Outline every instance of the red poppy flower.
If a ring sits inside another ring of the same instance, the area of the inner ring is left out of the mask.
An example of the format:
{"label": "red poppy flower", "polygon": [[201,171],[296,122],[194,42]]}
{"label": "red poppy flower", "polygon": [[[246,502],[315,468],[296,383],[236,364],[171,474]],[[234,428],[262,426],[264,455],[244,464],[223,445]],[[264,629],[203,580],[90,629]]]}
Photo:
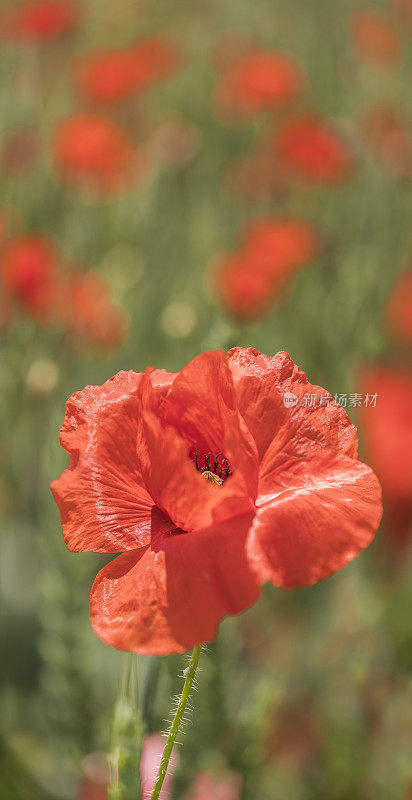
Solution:
{"label": "red poppy flower", "polygon": [[311,226],[304,221],[273,218],[268,218],[251,224],[245,229],[243,237],[243,247],[255,260],[260,265],[260,269],[276,276],[285,270],[289,271],[301,265],[314,257],[319,248],[318,238]]}
{"label": "red poppy flower", "polygon": [[240,251],[221,261],[215,270],[215,282],[218,295],[229,310],[236,316],[246,319],[253,319],[263,315],[273,299],[273,287],[271,277],[267,273],[256,270],[250,260],[247,254]]}
{"label": "red poppy flower", "polygon": [[392,334],[401,342],[412,348],[412,270],[409,270],[400,276],[396,284],[387,309],[387,320],[388,326]]}
{"label": "red poppy flower", "polygon": [[389,105],[379,105],[370,112],[367,122],[367,129],[366,134],[368,142],[375,152],[380,162],[399,177],[412,178],[412,127],[400,109]]}
{"label": "red poppy flower", "polygon": [[143,40],[132,47],[100,53],[86,58],[78,66],[76,72],[76,83],[81,94],[88,100],[108,105],[114,105],[126,98],[140,92],[155,82],[163,80],[170,76],[176,68],[178,57],[175,49],[168,41],[158,37]]}
{"label": "red poppy flower", "polygon": [[96,189],[106,191],[118,190],[128,184],[135,170],[135,156],[132,143],[125,132],[113,121],[104,117],[85,113],[77,113],[62,122],[56,133],[54,143],[54,156],[57,168],[67,180]]}
{"label": "red poppy flower", "polygon": [[62,313],[65,325],[70,335],[78,344],[92,345],[108,350],[119,347],[124,341],[128,332],[129,322],[126,312],[113,304],[108,287],[102,276],[92,273],[72,273],[62,288]]}
{"label": "red poppy flower", "polygon": [[378,12],[363,11],[357,13],[354,19],[352,33],[354,41],[361,55],[370,60],[385,65],[390,65],[397,61],[401,55],[402,47],[400,39],[396,31],[387,19]]}
{"label": "red poppy flower", "polygon": [[243,233],[241,248],[234,254],[223,260],[218,266],[215,272],[215,279],[218,293],[228,308],[237,315],[246,318],[254,318],[264,313],[279,291],[286,278],[314,256],[319,248],[318,238],[309,224],[303,221],[272,218],[268,218],[249,225]]}
{"label": "red poppy flower", "polygon": [[353,155],[349,147],[333,129],[329,123],[314,114],[303,114],[288,120],[279,129],[275,137],[275,150],[283,166],[301,179],[312,182],[327,183],[334,183],[347,179],[353,167]]}
{"label": "red poppy flower", "polygon": [[89,386],[69,398],[60,441],[72,458],[69,467],[51,486],[60,509],[64,536],[70,550],[122,553],[100,571],[91,589],[90,611],[92,624],[97,635],[112,646],[145,654],[177,653],[215,637],[218,623],[224,615],[239,613],[256,601],[262,584],[269,580],[282,588],[310,585],[336,572],[370,543],[381,516],[380,486],[370,469],[358,461],[356,431],[344,410],[327,395],[329,402],[310,409],[302,402],[306,392],[325,399],[324,391],[311,385],[285,352],[269,358],[252,349],[235,348],[227,354],[221,351],[202,353],[176,375],[162,370],[120,373],[102,386]]}
{"label": "red poppy flower", "polygon": [[394,544],[401,544],[411,531],[412,517],[412,373],[396,368],[381,366],[365,368],[360,378],[360,392],[378,395],[376,407],[364,407],[360,408],[362,430],[366,452],[381,481],[385,503],[385,508],[391,539]]}
{"label": "red poppy flower", "polygon": [[56,279],[58,263],[58,258],[52,243],[45,235],[33,235],[14,240],[7,244],[3,252],[1,260],[1,273],[4,285],[11,296],[17,300],[26,311],[40,321],[46,321],[49,317],[55,302],[56,290]]}
{"label": "red poppy flower", "polygon": [[245,118],[252,117],[261,112],[282,107],[296,97],[302,90],[304,83],[303,75],[298,65],[289,57],[279,53],[261,50],[253,50],[246,54],[236,63],[230,66],[222,76],[215,100],[218,111],[223,113],[224,117]]}
{"label": "red poppy flower", "polygon": [[7,35],[22,39],[45,41],[60,37],[71,33],[78,23],[79,7],[70,0],[29,0],[29,2],[19,3],[8,13],[6,12],[3,28]]}

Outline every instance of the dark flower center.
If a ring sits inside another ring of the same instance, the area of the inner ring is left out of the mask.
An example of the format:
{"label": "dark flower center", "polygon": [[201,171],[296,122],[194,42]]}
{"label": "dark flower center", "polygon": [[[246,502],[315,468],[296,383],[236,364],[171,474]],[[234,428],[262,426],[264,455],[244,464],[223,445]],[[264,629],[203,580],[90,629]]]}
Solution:
{"label": "dark flower center", "polygon": [[203,454],[199,454],[199,452],[194,452],[192,459],[195,465],[195,467],[202,475],[205,479],[216,485],[221,486],[232,473],[227,459],[220,451],[215,456],[210,452]]}

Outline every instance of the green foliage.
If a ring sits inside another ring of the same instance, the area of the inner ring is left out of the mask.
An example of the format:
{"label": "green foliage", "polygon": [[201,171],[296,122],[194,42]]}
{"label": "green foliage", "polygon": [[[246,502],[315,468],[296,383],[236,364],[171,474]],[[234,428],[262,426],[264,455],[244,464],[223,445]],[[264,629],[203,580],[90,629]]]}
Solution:
{"label": "green foliage", "polygon": [[109,792],[109,800],[136,800],[140,795],[140,776],[138,768],[140,759],[145,728],[144,722],[139,708],[137,704],[137,675],[136,658],[128,656],[121,692],[115,706],[111,740],[112,746],[109,762],[111,777]]}

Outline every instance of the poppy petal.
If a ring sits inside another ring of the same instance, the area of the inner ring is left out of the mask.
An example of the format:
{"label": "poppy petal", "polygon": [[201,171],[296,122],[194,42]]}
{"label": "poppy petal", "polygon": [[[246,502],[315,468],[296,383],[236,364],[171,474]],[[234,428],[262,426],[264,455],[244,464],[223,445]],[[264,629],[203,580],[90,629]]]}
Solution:
{"label": "poppy petal", "polygon": [[[120,373],[101,386],[89,386],[71,396],[66,406],[66,414],[60,437],[61,444],[71,457],[70,465],[50,487],[61,512],[61,522],[66,543],[70,551],[118,552],[135,549],[149,541],[153,532],[171,530],[171,522],[154,505],[153,500],[145,488],[139,470],[135,452],[139,410],[138,391],[141,376],[131,371]],[[160,395],[166,393],[174,377],[169,375],[166,382],[164,372],[152,378]]]}
{"label": "poppy petal", "polygon": [[231,461],[231,467],[234,474],[231,479],[232,485],[234,480],[243,482],[243,488],[254,500],[256,496],[258,468],[257,453],[254,443],[238,412],[236,395],[226,353],[222,351],[211,351],[199,355],[183,368],[176,378],[161,409],[161,415],[165,424],[172,425],[189,444],[192,450],[197,450],[201,455],[210,451],[215,455],[220,451]]}
{"label": "poppy petal", "polygon": [[170,425],[163,425],[156,411],[159,404],[149,376],[147,372],[141,383],[140,392],[141,399],[140,420],[136,446],[136,453],[144,483],[154,502],[174,523],[176,527],[189,531],[205,528],[250,511],[253,503],[246,491],[243,483],[236,475],[232,476],[221,486],[217,486],[205,480],[197,470],[190,456],[189,445],[176,429]]}
{"label": "poppy petal", "polygon": [[370,468],[358,461],[341,456],[333,460],[313,461],[303,466],[301,475],[297,477],[296,484],[283,491],[259,509],[253,524],[248,545],[249,555],[263,583],[269,580],[279,587],[288,588],[311,585],[329,576],[344,566],[371,542],[382,515],[381,490],[378,480]]}
{"label": "poppy petal", "polygon": [[219,451],[223,445],[226,426],[234,411],[236,403],[232,380],[225,353],[221,351],[211,351],[198,355],[180,371],[162,407],[162,416],[165,423],[174,426],[186,440],[200,451]]}
{"label": "poppy petal", "polygon": [[249,513],[235,521],[194,533],[184,533],[161,536],[149,546],[133,553],[122,554],[100,571],[92,587],[90,602],[90,615],[94,631],[104,642],[119,649],[150,655],[163,655],[182,652],[204,641],[215,639],[218,622],[226,615],[239,613],[255,602],[259,594],[259,586],[246,558],[245,543],[252,517]]}
{"label": "poppy petal", "polygon": [[228,352],[239,409],[255,441],[260,459],[259,496],[261,503],[267,494],[283,487],[283,473],[300,465],[302,458],[305,462],[312,457],[324,455],[326,451],[345,454],[352,458],[357,458],[357,437],[356,428],[343,408],[321,387],[310,384],[305,374],[294,363],[287,353],[281,352],[272,357],[261,354],[253,348],[245,349],[235,348]]}

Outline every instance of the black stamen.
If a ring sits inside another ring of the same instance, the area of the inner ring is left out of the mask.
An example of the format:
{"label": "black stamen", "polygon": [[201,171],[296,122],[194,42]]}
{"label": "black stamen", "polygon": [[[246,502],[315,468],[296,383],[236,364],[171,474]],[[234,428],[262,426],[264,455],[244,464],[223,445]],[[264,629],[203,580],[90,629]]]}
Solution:
{"label": "black stamen", "polygon": [[[221,478],[223,470],[225,473],[225,480],[230,476],[231,472],[230,468],[229,463],[226,457],[225,457],[221,466]],[[226,465],[225,467],[225,463],[226,461]]]}
{"label": "black stamen", "polygon": [[196,470],[201,472],[202,474],[206,473],[210,473],[210,475],[215,475],[220,479],[222,483],[232,474],[229,464],[228,459],[224,456],[222,463],[218,460],[222,455],[221,451],[218,452],[215,457],[213,463],[213,470],[212,467],[212,452],[210,451],[203,455],[203,466],[199,466],[198,458],[200,457],[200,453],[195,451],[192,457]]}
{"label": "black stamen", "polygon": [[221,452],[219,451],[216,456],[214,464],[213,471],[216,475],[217,471],[217,470],[220,466],[219,459],[218,461],[220,454],[221,456]]}

